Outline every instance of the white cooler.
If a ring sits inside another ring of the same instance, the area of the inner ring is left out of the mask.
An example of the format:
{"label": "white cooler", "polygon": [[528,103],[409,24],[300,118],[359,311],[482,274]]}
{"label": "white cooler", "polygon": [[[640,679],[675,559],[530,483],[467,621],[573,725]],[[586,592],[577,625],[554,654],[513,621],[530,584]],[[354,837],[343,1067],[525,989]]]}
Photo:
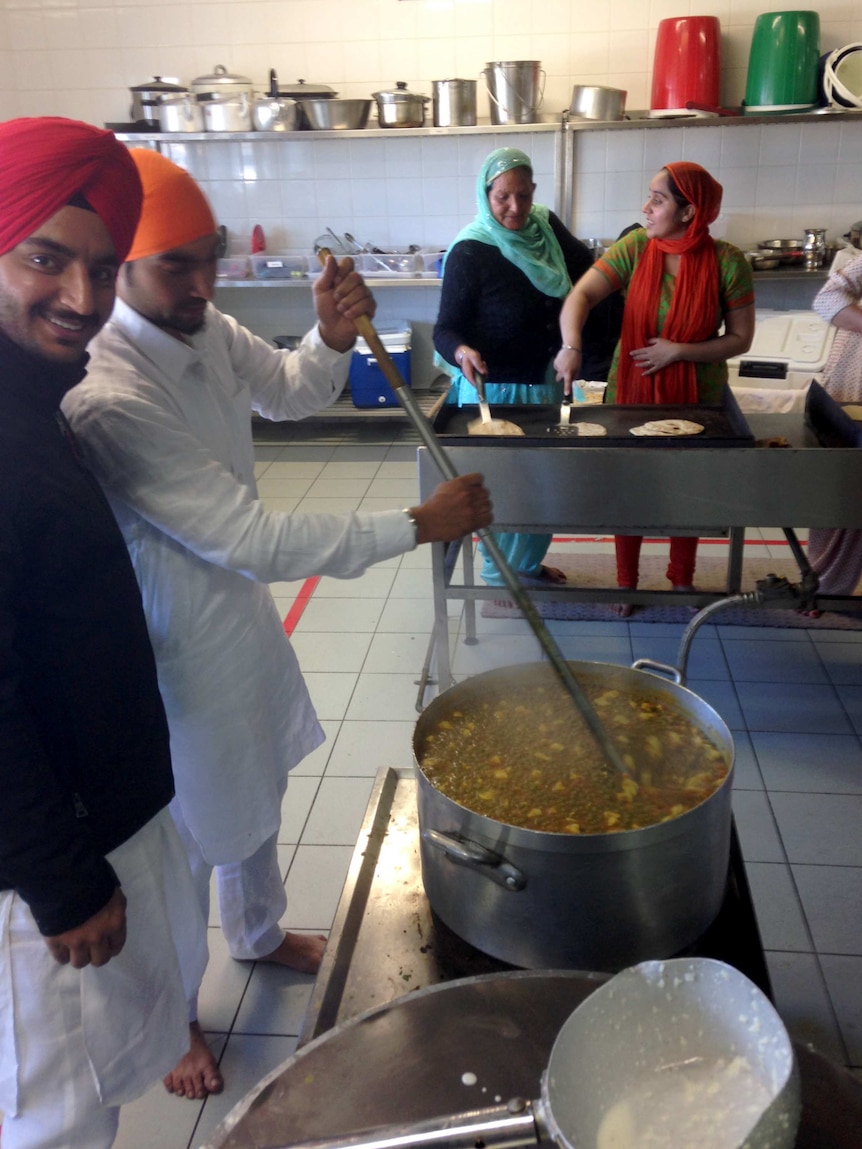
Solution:
{"label": "white cooler", "polygon": [[759,311],[756,318],[755,333],[751,348],[745,355],[728,361],[729,382],[742,412],[787,412],[804,410],[806,393],[812,378],[821,381],[820,374],[827,360],[836,330],[812,311]]}

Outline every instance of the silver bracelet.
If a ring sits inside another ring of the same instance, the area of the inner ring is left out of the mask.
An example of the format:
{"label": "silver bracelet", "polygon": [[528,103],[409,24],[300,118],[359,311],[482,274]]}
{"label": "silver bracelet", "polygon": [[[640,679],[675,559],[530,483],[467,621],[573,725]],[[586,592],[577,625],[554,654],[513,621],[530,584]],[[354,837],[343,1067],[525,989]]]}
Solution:
{"label": "silver bracelet", "polygon": [[581,353],[581,348],[570,345],[564,343],[562,345],[562,349],[575,351],[575,352]]}
{"label": "silver bracelet", "polygon": [[461,352],[456,352],[455,357],[456,362],[459,366],[462,362],[464,357],[464,351],[459,351]]}
{"label": "silver bracelet", "polygon": [[403,512],[406,516],[413,529],[414,535],[414,546],[417,546],[419,542],[419,526],[412,509],[408,507],[403,508]]}

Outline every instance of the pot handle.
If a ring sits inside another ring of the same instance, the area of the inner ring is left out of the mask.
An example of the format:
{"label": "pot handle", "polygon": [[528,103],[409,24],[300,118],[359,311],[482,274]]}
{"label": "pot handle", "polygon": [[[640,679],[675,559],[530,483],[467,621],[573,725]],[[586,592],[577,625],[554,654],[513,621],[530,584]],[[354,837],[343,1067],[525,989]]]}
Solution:
{"label": "pot handle", "polygon": [[506,862],[501,856],[480,844],[432,829],[422,830],[422,839],[441,851],[453,863],[463,865],[482,874],[505,889],[515,892],[525,889],[527,882],[526,876],[510,863]]}
{"label": "pot handle", "polygon": [[635,661],[632,665],[631,669],[636,670],[643,670],[661,676],[665,675],[670,678],[678,685],[682,684],[683,677],[681,672],[677,667],[665,664],[647,658],[643,658]]}
{"label": "pot handle", "polygon": [[471,1149],[478,1145],[508,1149],[538,1145],[545,1140],[539,1114],[531,1102],[516,1097],[506,1105],[476,1110],[462,1114],[370,1130],[362,1134],[283,1145],[278,1149],[415,1149],[419,1145],[431,1149]]}

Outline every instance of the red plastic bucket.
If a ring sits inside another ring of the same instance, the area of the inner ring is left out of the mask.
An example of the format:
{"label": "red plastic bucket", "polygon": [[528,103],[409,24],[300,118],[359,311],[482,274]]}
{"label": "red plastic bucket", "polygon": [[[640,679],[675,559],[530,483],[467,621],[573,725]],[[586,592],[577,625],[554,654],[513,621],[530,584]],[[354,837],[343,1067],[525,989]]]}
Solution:
{"label": "red plastic bucket", "polygon": [[720,104],[721,65],[720,22],[716,16],[686,16],[662,19],[659,24],[655,49],[650,109],[654,111],[685,111],[688,102],[712,109]]}

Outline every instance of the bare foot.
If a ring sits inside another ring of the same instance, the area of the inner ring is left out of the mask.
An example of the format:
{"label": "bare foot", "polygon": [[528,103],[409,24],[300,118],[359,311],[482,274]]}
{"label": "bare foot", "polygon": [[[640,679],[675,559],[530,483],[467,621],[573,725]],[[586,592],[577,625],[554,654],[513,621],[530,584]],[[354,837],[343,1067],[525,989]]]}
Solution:
{"label": "bare foot", "polygon": [[326,945],[326,938],[322,935],[309,935],[286,932],[279,946],[268,955],[258,960],[282,965],[302,973],[317,974],[321,964]]}
{"label": "bare foot", "polygon": [[550,566],[543,565],[541,567],[540,578],[546,581],[557,584],[563,584],[567,582],[567,578],[565,573],[562,569]]}
{"label": "bare foot", "polygon": [[190,1023],[190,1047],[188,1051],[170,1073],[163,1078],[163,1083],[167,1091],[179,1097],[202,1100],[209,1094],[217,1094],[223,1090],[224,1082],[215,1057],[207,1045],[199,1023],[195,1021]]}
{"label": "bare foot", "polygon": [[633,604],[629,603],[611,603],[611,610],[622,618],[628,618],[633,614],[634,608]]}

